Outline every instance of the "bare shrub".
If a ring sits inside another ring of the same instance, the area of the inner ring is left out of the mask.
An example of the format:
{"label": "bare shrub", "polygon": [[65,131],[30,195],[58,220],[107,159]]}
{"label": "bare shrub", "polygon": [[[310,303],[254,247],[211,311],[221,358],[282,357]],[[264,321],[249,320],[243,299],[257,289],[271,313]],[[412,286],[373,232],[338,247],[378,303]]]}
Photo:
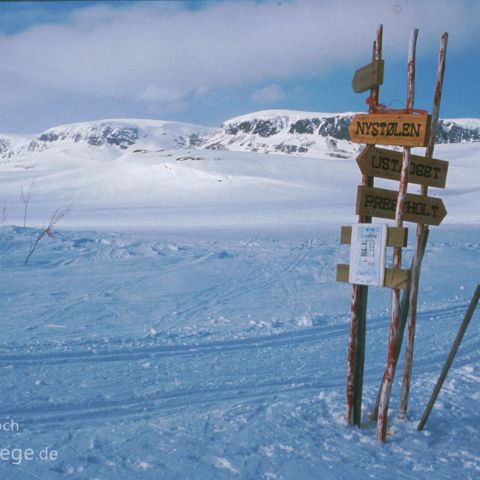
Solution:
{"label": "bare shrub", "polygon": [[54,235],[54,227],[63,217],[69,213],[71,208],[67,207],[68,208],[57,208],[52,215],[50,219],[47,227],[40,233],[32,244],[29,252],[26,258],[24,265],[26,265],[30,258],[33,254],[40,240],[45,236],[52,238]]}

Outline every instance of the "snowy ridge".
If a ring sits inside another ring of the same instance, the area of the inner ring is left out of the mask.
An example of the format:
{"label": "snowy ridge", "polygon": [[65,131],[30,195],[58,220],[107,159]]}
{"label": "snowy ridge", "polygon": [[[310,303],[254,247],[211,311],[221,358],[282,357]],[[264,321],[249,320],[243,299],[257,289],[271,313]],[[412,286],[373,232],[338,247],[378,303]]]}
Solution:
{"label": "snowy ridge", "polygon": [[[110,147],[117,151],[195,148],[213,150],[227,150],[245,152],[274,153],[293,155],[305,155],[318,157],[351,158],[361,147],[350,142],[348,130],[354,112],[334,113],[307,112],[283,110],[266,110],[236,117],[225,122],[218,128],[169,121],[136,119],[110,119],[64,125],[51,128],[37,135],[0,135],[0,158],[17,158],[33,152],[39,152],[60,146],[66,154],[73,154],[77,147]],[[480,119],[441,119],[436,134],[436,143],[454,143],[480,141]]]}
{"label": "snowy ridge", "polygon": [[19,151],[23,149],[35,139],[36,134],[0,134],[0,158],[7,158],[11,157],[16,156]]}
{"label": "snowy ridge", "polygon": [[218,150],[223,149],[241,151],[249,151],[265,153],[305,154],[313,155],[326,154],[335,158],[349,158],[359,146],[349,144],[348,127],[354,113],[321,113],[272,110],[254,113],[234,118],[222,124],[221,131],[202,145],[203,148]]}
{"label": "snowy ridge", "polygon": [[436,134],[436,143],[457,143],[467,141],[480,141],[480,119],[470,118],[461,118],[457,119],[440,119]]}
{"label": "snowy ridge", "polygon": [[[336,113],[322,113],[281,110],[267,110],[236,117],[223,123],[221,127],[221,131],[202,144],[203,148],[218,150],[252,151],[265,153],[306,154],[311,155],[326,154],[331,157],[338,158],[346,158],[352,155],[360,147],[351,144],[348,129],[354,112]],[[436,143],[457,143],[465,141],[480,141],[480,119],[450,119],[440,120],[436,135]]]}
{"label": "snowy ridge", "polygon": [[[266,153],[281,153],[301,155],[326,155],[336,158],[347,158],[353,155],[359,147],[351,144],[348,129],[354,112],[336,113],[303,112],[284,110],[266,110],[233,118],[223,123],[221,127],[221,131],[202,144],[204,149],[223,150],[248,151]],[[465,141],[480,141],[480,119],[450,119],[440,120],[436,135],[436,143],[457,143]]]}
{"label": "snowy ridge", "polygon": [[128,120],[118,119],[110,119],[91,122],[84,122],[53,127],[38,135],[25,138],[22,144],[14,144],[11,140],[10,135],[0,135],[0,156],[5,157],[21,156],[29,152],[40,152],[53,147],[61,145],[65,148],[73,149],[78,145],[86,145],[95,147],[110,146],[125,150],[133,146],[137,148],[183,148],[197,145],[203,137],[214,132],[214,128],[184,123],[155,120],[133,119]]}

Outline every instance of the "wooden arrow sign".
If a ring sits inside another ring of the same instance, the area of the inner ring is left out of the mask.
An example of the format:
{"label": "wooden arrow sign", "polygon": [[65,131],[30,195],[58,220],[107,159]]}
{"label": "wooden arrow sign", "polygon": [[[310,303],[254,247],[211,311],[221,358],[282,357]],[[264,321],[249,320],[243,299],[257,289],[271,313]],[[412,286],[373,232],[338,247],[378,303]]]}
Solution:
{"label": "wooden arrow sign", "polygon": [[384,60],[377,60],[361,68],[356,71],[352,80],[352,87],[355,93],[361,93],[370,89],[378,86],[382,84],[383,82],[384,64]]}
{"label": "wooden arrow sign", "polygon": [[[357,163],[363,175],[371,176],[393,180],[400,180],[402,165],[402,152],[395,151],[369,146],[357,157]],[[412,183],[440,188],[445,188],[446,180],[448,169],[448,162],[443,160],[431,159],[416,155],[411,155],[411,163],[409,173],[408,181]]]}
{"label": "wooden arrow sign", "polygon": [[393,145],[415,147],[426,146],[428,140],[428,136],[430,121],[430,116],[426,114],[406,114],[385,113],[381,114],[356,114],[353,118],[348,130],[353,143]]}
{"label": "wooden arrow sign", "polygon": [[[372,216],[394,220],[398,196],[398,192],[385,189],[359,186],[357,194],[356,214],[361,215]],[[443,203],[441,199],[427,196],[411,194],[406,194],[404,220],[406,221],[430,225],[439,225],[447,213]]]}

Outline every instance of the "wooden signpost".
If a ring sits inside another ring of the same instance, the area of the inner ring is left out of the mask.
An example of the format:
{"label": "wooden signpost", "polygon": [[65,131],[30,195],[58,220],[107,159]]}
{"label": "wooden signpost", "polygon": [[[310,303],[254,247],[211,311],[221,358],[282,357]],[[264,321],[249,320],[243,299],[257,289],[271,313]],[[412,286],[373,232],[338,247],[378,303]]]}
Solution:
{"label": "wooden signpost", "polygon": [[[402,152],[401,152],[369,146],[357,157],[357,162],[362,174],[392,180],[400,180],[401,169],[402,165]],[[417,155],[411,155],[409,175],[409,183],[413,183],[423,185],[439,188],[445,188],[448,169],[448,162],[441,160],[431,159]]]}
{"label": "wooden signpost", "polygon": [[[418,297],[420,274],[422,261],[426,247],[429,233],[428,225],[421,224],[417,224],[416,233],[416,247],[412,265],[411,291],[408,304],[408,336],[405,351],[405,360],[399,411],[399,417],[404,418],[407,414],[408,402],[413,361],[414,343]],[[441,98],[442,96],[443,82],[445,69],[448,38],[448,33],[444,32],[440,38],[440,45],[438,59],[438,65],[434,91],[434,98],[432,110],[431,131],[429,142],[426,149],[425,155],[428,159],[433,157],[435,142],[435,138],[434,134],[438,124]],[[428,195],[428,185],[421,185],[421,195]],[[401,319],[404,327],[406,323],[406,317]]]}
{"label": "wooden signpost", "polygon": [[[350,271],[350,265],[337,265],[337,282],[360,281],[364,284],[353,284],[349,337],[347,372],[347,411],[346,418],[349,423],[360,425],[363,376],[368,284],[374,284],[392,289],[392,307],[388,346],[387,363],[373,418],[377,419],[377,441],[385,442],[389,403],[403,332],[404,318],[413,298],[416,305],[415,286],[411,284],[411,272],[401,268],[402,250],[407,241],[406,230],[403,226],[404,221],[415,222],[420,228],[440,224],[447,213],[441,198],[427,196],[427,187],[445,188],[448,169],[448,162],[432,158],[435,130],[438,119],[438,107],[441,91],[441,82],[437,79],[432,117],[422,110],[414,110],[415,53],[418,30],[412,30],[408,60],[407,108],[400,110],[391,110],[378,103],[379,86],[383,81],[384,64],[381,58],[381,39],[383,30],[381,25],[377,33],[377,40],[372,63],[356,71],[352,83],[353,90],[358,93],[370,89],[371,94],[367,101],[369,108],[369,114],[356,114],[353,118],[349,130],[351,140],[356,143],[363,143],[367,146],[356,160],[363,176],[357,194],[356,212],[359,216],[359,223],[370,223],[373,216],[395,221],[395,227],[388,227],[385,241],[385,226],[383,230],[383,245],[393,247],[392,268],[384,268],[383,262],[377,262],[373,249],[369,259],[351,255],[351,262],[356,261],[355,269],[369,267],[359,275]],[[412,268],[418,284],[419,267],[426,243],[427,235],[419,236],[417,231],[417,248]],[[374,177],[399,181],[398,191],[373,187]],[[368,256],[369,241],[374,239],[366,238],[371,230],[365,225],[363,229],[367,233],[360,238],[361,244],[352,246],[359,254]],[[352,227],[342,227],[342,243],[356,242],[357,234],[352,235]],[[421,195],[407,193],[408,182],[421,185]],[[410,148],[428,146],[426,156],[411,155]],[[376,147],[377,144],[403,146],[403,153]],[[413,326],[409,331],[409,348],[408,359],[410,366],[413,349]],[[408,397],[409,373],[406,387],[401,397]],[[400,306],[400,289],[404,289],[404,297]],[[446,46],[446,33],[442,37]],[[440,56],[444,55],[442,48]]]}
{"label": "wooden signpost", "polygon": [[[348,423],[360,426],[361,420],[362,399],[364,368],[366,333],[366,315],[368,295],[368,285],[353,284],[352,289],[350,319],[347,361],[346,390],[346,419]],[[382,57],[382,48],[383,26],[379,25],[376,34],[376,40],[373,44],[372,62],[380,61]],[[374,85],[370,90],[370,96],[376,104],[379,97],[379,85]],[[373,177],[362,175],[362,185],[369,186],[373,186]],[[358,216],[358,223],[371,223],[371,217],[365,216]],[[347,270],[346,274],[348,282],[349,275]]]}
{"label": "wooden signpost", "polygon": [[[387,432],[388,414],[391,392],[395,375],[399,349],[400,349],[400,290],[395,288],[391,290],[391,316],[388,340],[387,359],[385,372],[382,383],[378,412],[376,436],[377,441],[381,442],[385,442]],[[395,214],[395,223],[397,227],[403,226],[405,207],[405,201],[408,185],[408,175],[410,167],[411,154],[411,146],[404,146],[402,160],[402,169],[399,183],[398,198]],[[414,91],[416,45],[418,30],[414,29],[411,34],[408,57],[407,70],[407,90],[406,109],[412,110],[414,106]],[[402,257],[402,248],[394,248],[392,259],[392,267],[397,268],[401,267]]]}
{"label": "wooden signpost", "polygon": [[356,143],[375,144],[404,146],[415,147],[423,147],[427,145],[430,120],[430,115],[411,113],[413,114],[381,113],[379,114],[356,114],[353,118],[348,130],[352,141]]}
{"label": "wooden signpost", "polygon": [[354,75],[352,82],[352,87],[355,93],[361,93],[373,88],[377,87],[383,83],[384,64],[384,60],[378,59],[380,60],[374,60],[369,64],[357,70]]}
{"label": "wooden signpost", "polygon": [[[363,215],[371,215],[371,216],[394,220],[397,206],[398,192],[386,189],[358,186],[357,195],[356,213]],[[442,200],[438,198],[406,193],[405,198],[405,202],[403,220],[412,222],[438,226],[446,215],[447,213]]]}

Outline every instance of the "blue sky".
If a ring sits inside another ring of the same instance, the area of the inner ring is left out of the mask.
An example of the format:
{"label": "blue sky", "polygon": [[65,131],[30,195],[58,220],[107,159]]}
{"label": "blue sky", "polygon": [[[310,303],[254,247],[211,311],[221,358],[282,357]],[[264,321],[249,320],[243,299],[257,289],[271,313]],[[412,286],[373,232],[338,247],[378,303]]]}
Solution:
{"label": "blue sky", "polygon": [[354,94],[351,88],[351,80],[356,69],[370,62],[372,41],[378,24],[384,23],[385,80],[380,92],[381,102],[399,108],[404,105],[406,86],[406,60],[410,31],[415,27],[420,30],[417,48],[416,107],[430,110],[440,34],[449,31],[446,77],[441,112],[442,117],[480,117],[480,96],[478,92],[480,67],[480,1],[419,0],[367,1],[278,0],[250,1],[136,1],[0,2],[0,132],[38,132],[59,124],[106,118],[158,118],[212,125],[241,114],[264,109],[286,109],[325,112],[366,111],[365,94]]}

